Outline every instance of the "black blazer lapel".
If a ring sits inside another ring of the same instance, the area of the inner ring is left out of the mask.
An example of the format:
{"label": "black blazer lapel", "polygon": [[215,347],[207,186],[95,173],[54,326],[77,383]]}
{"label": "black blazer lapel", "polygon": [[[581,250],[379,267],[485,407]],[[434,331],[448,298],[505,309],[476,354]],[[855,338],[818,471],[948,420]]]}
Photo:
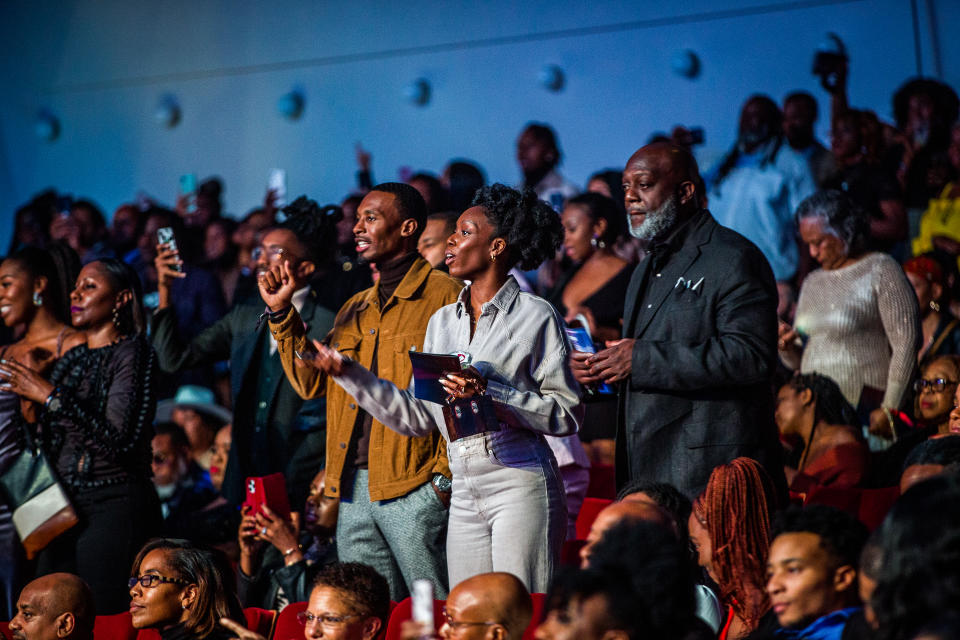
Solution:
{"label": "black blazer lapel", "polygon": [[[661,280],[672,286],[686,271],[690,266],[701,254],[698,245],[683,249],[671,260],[661,272]],[[675,292],[675,286],[668,287],[664,287],[656,299],[650,299],[648,303],[651,307],[647,309],[642,321],[638,324],[634,332],[634,337],[640,338],[658,312],[666,299]],[[651,280],[655,279],[655,274],[651,274]]]}
{"label": "black blazer lapel", "polygon": [[626,294],[625,307],[625,312],[623,317],[622,334],[624,338],[633,337],[633,320],[636,306],[638,302],[639,290],[643,280],[644,274],[650,260],[650,256],[646,256],[634,269]]}

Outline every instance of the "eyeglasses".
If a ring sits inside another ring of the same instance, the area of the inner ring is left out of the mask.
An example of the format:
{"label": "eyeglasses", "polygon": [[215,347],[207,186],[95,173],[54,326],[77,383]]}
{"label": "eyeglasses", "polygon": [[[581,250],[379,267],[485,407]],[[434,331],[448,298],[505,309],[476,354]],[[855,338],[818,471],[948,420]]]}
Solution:
{"label": "eyeglasses", "polygon": [[261,257],[265,255],[268,262],[278,261],[283,256],[293,257],[287,249],[276,245],[271,245],[267,248],[262,245],[253,249],[251,256],[254,261],[258,261]]}
{"label": "eyeglasses", "polygon": [[456,630],[459,628],[469,626],[489,626],[499,624],[495,622],[479,622],[459,621],[455,621],[449,613],[446,607],[443,606],[442,613],[446,623],[451,629]]}
{"label": "eyeglasses", "polygon": [[953,381],[942,378],[931,379],[933,380],[923,379],[919,379],[914,384],[914,389],[921,394],[927,390],[937,393],[943,392],[945,388],[949,386],[957,385],[958,381]]}
{"label": "eyeglasses", "polygon": [[138,582],[144,588],[152,588],[165,583],[179,584],[185,586],[191,584],[190,582],[179,578],[170,578],[156,574],[145,574],[138,577],[131,577],[128,581],[128,588],[132,589]]}
{"label": "eyeglasses", "polygon": [[297,614],[297,619],[303,626],[309,626],[318,621],[321,626],[327,629],[337,629],[342,627],[349,620],[355,618],[360,617],[360,614],[344,615],[340,616],[336,615],[324,614],[316,615],[308,611],[304,611]]}

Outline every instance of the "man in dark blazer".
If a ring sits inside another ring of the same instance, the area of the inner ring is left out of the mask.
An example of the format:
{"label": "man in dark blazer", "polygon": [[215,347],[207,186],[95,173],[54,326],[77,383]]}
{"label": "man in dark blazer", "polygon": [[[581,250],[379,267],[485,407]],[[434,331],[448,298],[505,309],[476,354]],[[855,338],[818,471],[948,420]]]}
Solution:
{"label": "man in dark blazer", "polygon": [[[181,275],[173,267],[180,262],[176,253],[160,246],[156,262],[160,303],[152,322],[152,339],[161,369],[171,372],[229,359],[233,405],[233,439],[222,489],[224,497],[233,504],[240,504],[245,498],[244,478],[284,472],[292,509],[301,510],[308,494],[311,480],[325,462],[326,408],[324,398],[305,401],[294,391],[284,374],[275,343],[268,329],[264,304],[259,299],[246,301],[235,306],[219,321],[185,344],[178,337],[170,299],[170,282]],[[289,213],[284,223],[264,234],[257,261],[258,272],[284,260],[289,262],[296,284],[294,304],[298,306],[309,337],[323,339],[332,328],[336,310],[341,303],[335,282],[328,282],[336,273],[317,281],[317,270],[333,252],[335,221],[325,220],[315,211],[309,214]]]}
{"label": "man in dark blazer", "polygon": [[702,491],[714,467],[743,455],[761,461],[781,487],[785,486],[773,413],[772,380],[777,354],[777,291],[770,266],[758,248],[738,233],[719,225],[702,205],[702,183],[693,155],[680,148],[664,143],[648,145],[634,153],[624,171],[625,200],[632,235],[649,241],[648,254],[635,270],[627,293],[622,340],[607,342],[607,348],[593,355],[574,351],[570,364],[581,384],[619,383],[617,458],[617,484],[640,478],[671,483],[692,499]]}

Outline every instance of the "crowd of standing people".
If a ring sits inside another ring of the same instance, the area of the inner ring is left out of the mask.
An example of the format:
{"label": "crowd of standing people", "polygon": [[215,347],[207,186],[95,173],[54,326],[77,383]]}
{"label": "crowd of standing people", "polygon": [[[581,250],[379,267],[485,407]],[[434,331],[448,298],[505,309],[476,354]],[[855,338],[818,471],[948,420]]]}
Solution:
{"label": "crowd of standing people", "polygon": [[[547,593],[537,638],[955,638],[960,485],[960,103],[952,88],[930,79],[910,80],[894,96],[895,125],[849,106],[842,75],[830,89],[831,148],[816,141],[817,99],[800,91],[778,104],[766,95],[750,96],[740,114],[736,143],[714,168],[700,172],[688,130],[648,140],[618,169],[597,170],[582,192],[562,174],[559,137],[547,124],[530,123],[516,139],[520,185],[487,184],[482,169],[463,159],[399,182],[373,182],[371,154],[358,150],[358,185],[341,203],[322,206],[305,195],[281,207],[273,190],[240,220],[222,212],[222,180],[209,178],[169,208],[146,199],[118,205],[109,224],[95,202],[42,193],[16,211],[13,241],[0,268],[0,612],[17,638],[32,638],[39,601],[77,638],[90,638],[92,615],[129,611],[135,629],[157,629],[164,639],[258,638],[244,626],[242,606],[277,610],[304,601],[304,632],[343,630],[371,640],[384,632],[391,602],[403,601],[423,578],[446,603],[444,637],[476,624],[518,639],[532,620],[530,593]],[[45,463],[70,504],[49,519],[12,491],[25,465]],[[619,498],[598,515],[587,539],[577,541],[578,517],[594,468],[615,470]],[[38,543],[36,533],[52,523],[63,525]],[[425,630],[407,625],[403,637],[419,638]]]}

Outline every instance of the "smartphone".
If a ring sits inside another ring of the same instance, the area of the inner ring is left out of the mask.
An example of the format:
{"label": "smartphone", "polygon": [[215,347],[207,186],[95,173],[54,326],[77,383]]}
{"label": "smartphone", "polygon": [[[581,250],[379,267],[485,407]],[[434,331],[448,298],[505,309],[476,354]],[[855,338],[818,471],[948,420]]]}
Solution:
{"label": "smartphone", "polygon": [[[575,350],[591,354],[596,353],[596,349],[589,332],[585,327],[585,321],[581,321],[584,326],[569,326],[564,329],[572,346]],[[595,390],[595,393],[608,395],[613,393],[613,389],[605,382],[601,382]]]}
{"label": "smartphone", "polygon": [[73,198],[67,194],[66,196],[62,196],[57,199],[57,211],[61,218],[69,218],[71,213],[73,202]]}
{"label": "smartphone", "polygon": [[[164,245],[173,250],[178,252],[178,248],[172,227],[162,227],[157,230],[157,241],[159,245]],[[182,265],[174,265],[173,269],[179,272],[182,271]]]}
{"label": "smartphone", "polygon": [[261,511],[261,506],[266,506],[277,516],[289,522],[291,511],[284,476],[279,472],[261,477],[247,477],[246,482],[246,498],[243,504],[250,507],[256,512]]}
{"label": "smartphone", "polygon": [[434,626],[434,613],[433,609],[434,601],[434,585],[430,580],[424,579],[418,579],[413,581],[412,596],[412,618],[415,622],[420,624],[425,634],[419,638],[429,638],[433,636]]}
{"label": "smartphone", "polygon": [[286,174],[284,169],[272,169],[269,175],[267,189],[274,191],[274,204],[277,209],[283,208],[286,204]]}
{"label": "smartphone", "polygon": [[180,192],[186,199],[186,212],[191,215],[196,213],[197,207],[196,201],[197,189],[197,179],[196,174],[190,173],[180,175]]}

